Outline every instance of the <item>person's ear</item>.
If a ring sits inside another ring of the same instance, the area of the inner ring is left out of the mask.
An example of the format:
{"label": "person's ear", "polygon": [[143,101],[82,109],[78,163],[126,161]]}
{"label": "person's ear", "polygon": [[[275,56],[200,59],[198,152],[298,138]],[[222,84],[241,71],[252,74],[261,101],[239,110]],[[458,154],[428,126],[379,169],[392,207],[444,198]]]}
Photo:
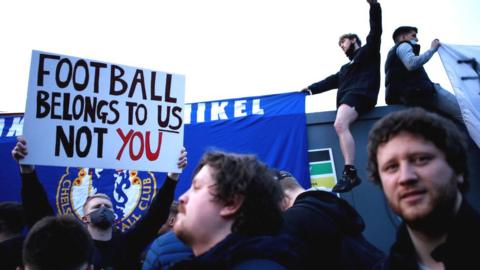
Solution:
{"label": "person's ear", "polygon": [[84,215],[81,219],[83,223],[88,223],[89,221],[89,219],[87,215]]}
{"label": "person's ear", "polygon": [[244,200],[244,196],[238,195],[234,195],[233,198],[226,203],[225,204],[220,211],[220,216],[225,217],[231,216],[235,214],[242,205]]}
{"label": "person's ear", "polygon": [[457,183],[458,184],[463,184],[465,180],[463,174],[459,174],[461,175],[456,175],[456,178],[455,176]]}
{"label": "person's ear", "polygon": [[168,221],[168,225],[169,227],[173,227],[174,223],[175,223],[175,219],[177,219],[173,216],[171,217],[170,217]]}
{"label": "person's ear", "polygon": [[360,48],[360,45],[357,39],[358,38],[353,38],[353,41],[355,45],[354,44],[355,48],[356,49]]}
{"label": "person's ear", "polygon": [[292,199],[289,195],[285,194],[283,199],[281,205],[282,210],[285,211],[291,207],[293,203],[292,204]]}

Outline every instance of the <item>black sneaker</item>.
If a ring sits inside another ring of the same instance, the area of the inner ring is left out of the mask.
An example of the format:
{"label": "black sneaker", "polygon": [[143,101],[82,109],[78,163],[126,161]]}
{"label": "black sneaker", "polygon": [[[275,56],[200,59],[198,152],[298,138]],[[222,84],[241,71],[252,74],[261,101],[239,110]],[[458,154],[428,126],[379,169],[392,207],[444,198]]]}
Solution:
{"label": "black sneaker", "polygon": [[337,183],[333,188],[332,191],[338,193],[343,193],[348,192],[361,183],[361,179],[357,176],[351,177],[345,174],[343,174],[342,180]]}

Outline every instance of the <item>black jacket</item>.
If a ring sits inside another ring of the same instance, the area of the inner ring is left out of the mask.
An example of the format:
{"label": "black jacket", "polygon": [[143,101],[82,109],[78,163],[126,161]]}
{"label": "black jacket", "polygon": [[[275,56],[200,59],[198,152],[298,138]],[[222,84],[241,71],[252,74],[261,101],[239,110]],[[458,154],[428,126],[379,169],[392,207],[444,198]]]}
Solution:
{"label": "black jacket", "polygon": [[337,108],[341,105],[342,97],[348,93],[351,93],[363,96],[371,100],[372,104],[376,104],[380,85],[380,49],[382,29],[381,7],[379,3],[370,6],[370,31],[367,37],[366,44],[357,50],[353,58],[350,62],[342,66],[339,72],[328,77],[323,80],[313,84],[308,87],[312,92],[312,94],[317,94],[329,90],[338,88],[337,97]]}
{"label": "black jacket", "polygon": [[324,269],[370,269],[380,260],[384,258],[384,254],[365,239],[362,234],[365,227],[364,221],[355,209],[350,206],[348,202],[338,197],[334,193],[323,191],[305,191],[298,196],[292,207],[287,210],[284,214],[284,228],[285,232],[304,241],[307,253],[304,254],[307,264],[315,269],[319,268]]}
{"label": "black jacket", "polygon": [[413,45],[409,42],[405,41],[397,44],[389,51],[385,65],[385,72],[386,76],[385,79],[386,95],[385,99],[387,104],[422,105],[422,102],[428,102],[431,98],[435,91],[433,85],[426,72],[423,66],[415,70],[408,70],[398,56],[396,52],[399,45],[406,43],[413,47],[414,54],[418,56],[420,51],[419,45]]}
{"label": "black jacket", "polygon": [[196,270],[200,269],[211,270],[225,270],[229,269],[240,270],[255,269],[270,270],[293,269],[304,269],[303,264],[296,252],[298,250],[297,243],[294,239],[287,235],[269,236],[246,236],[236,233],[232,233],[223,240],[202,255],[182,261],[173,265],[172,270]]}
{"label": "black jacket", "polygon": [[24,236],[18,236],[13,238],[6,240],[0,243],[0,269],[5,270],[16,270],[18,266],[23,266],[22,259],[22,247],[24,240]]}
{"label": "black jacket", "polygon": [[[477,257],[479,253],[475,247],[480,243],[480,215],[472,209],[468,202],[464,199],[458,213],[450,225],[447,234],[447,239],[445,243],[440,245],[432,252],[432,256],[435,260],[444,262],[446,270],[469,269],[480,269],[480,264]],[[416,257],[416,253],[413,244],[406,227],[403,223],[397,233],[397,240],[392,246],[389,254],[387,260],[378,265],[375,269],[396,270],[415,270],[419,269]]]}
{"label": "black jacket", "polygon": [[[153,200],[147,213],[127,233],[114,232],[111,240],[107,241],[102,241],[94,240],[95,247],[93,263],[95,269],[124,269],[126,270],[139,269],[140,254],[146,248],[149,243],[155,239],[158,230],[161,226],[168,218],[170,206],[172,202],[177,181],[167,177],[163,185],[158,192]],[[47,215],[53,215],[54,211],[50,205],[45,191],[38,179],[36,173],[30,174],[22,174],[22,188],[21,192],[23,205],[27,221],[29,227],[33,226],[35,222]]]}

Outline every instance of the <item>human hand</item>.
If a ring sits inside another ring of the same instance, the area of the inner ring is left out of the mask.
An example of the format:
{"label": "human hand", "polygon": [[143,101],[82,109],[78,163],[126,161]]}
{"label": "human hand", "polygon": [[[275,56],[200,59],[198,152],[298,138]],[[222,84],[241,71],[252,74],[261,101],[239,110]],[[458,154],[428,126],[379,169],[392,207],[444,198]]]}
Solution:
{"label": "human hand", "polygon": [[312,93],[310,89],[306,88],[302,89],[300,92],[304,93],[306,95],[312,95]]}
{"label": "human hand", "polygon": [[[183,147],[182,147],[179,158],[178,159],[177,165],[179,169],[184,169],[187,165],[187,152],[185,148]],[[168,173],[168,177],[174,180],[178,180],[180,173]]]}
{"label": "human hand", "polygon": [[[26,157],[28,154],[27,142],[26,141],[23,137],[19,136],[18,138],[17,136],[17,141],[16,145],[11,152],[12,156],[13,159],[18,162]],[[21,166],[20,164],[20,169],[21,173],[30,173],[34,171],[34,166],[32,165],[26,165],[22,164]]]}
{"label": "human hand", "polygon": [[440,39],[434,39],[431,44],[431,48],[437,50],[441,45],[440,41],[438,40]]}

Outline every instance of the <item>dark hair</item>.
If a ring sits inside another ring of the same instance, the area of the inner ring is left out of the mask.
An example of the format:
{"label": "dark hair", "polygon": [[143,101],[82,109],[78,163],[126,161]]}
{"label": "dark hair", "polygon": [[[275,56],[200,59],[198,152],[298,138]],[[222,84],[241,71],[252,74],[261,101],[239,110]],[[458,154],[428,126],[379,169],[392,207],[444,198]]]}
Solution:
{"label": "dark hair", "polygon": [[281,229],[282,221],[282,213],[280,205],[283,199],[283,192],[274,177],[272,172],[254,156],[219,152],[206,152],[202,158],[193,175],[197,174],[203,166],[208,165],[213,169],[213,178],[216,181],[214,198],[219,202],[226,203],[236,196],[241,195],[244,201],[235,215],[235,219],[232,227],[232,231],[247,235],[252,235],[275,234]]}
{"label": "dark hair", "polygon": [[92,262],[93,248],[94,250],[93,242],[85,226],[72,216],[60,216],[56,217],[50,216],[44,218],[39,221],[32,227],[25,240],[23,251],[23,258],[24,264],[30,268],[38,270],[70,270],[77,269],[86,263],[89,264]]}
{"label": "dark hair", "polygon": [[16,234],[21,233],[25,225],[25,221],[23,209],[22,205],[20,203],[12,201],[0,202],[0,232],[5,232],[11,234]]}
{"label": "dark hair", "polygon": [[355,38],[356,39],[356,43],[360,46],[361,46],[361,42],[362,43],[360,38],[356,34],[352,33],[346,33],[348,34],[344,34],[340,36],[338,44],[340,45],[344,39],[350,39],[350,40]]}
{"label": "dark hair", "polygon": [[171,205],[170,208],[169,216],[176,216],[178,214],[178,210],[179,202],[174,200]]}
{"label": "dark hair", "polygon": [[276,179],[279,183],[283,191],[291,190],[295,190],[299,188],[303,189],[303,187],[301,186],[293,175],[287,171],[275,171],[275,175]]}
{"label": "dark hair", "polygon": [[410,33],[410,32],[414,31],[417,33],[418,33],[418,29],[416,27],[408,26],[400,26],[394,31],[392,37],[395,43],[396,43],[399,41],[397,40],[399,36]]}
{"label": "dark hair", "polygon": [[422,138],[433,143],[445,155],[447,163],[453,169],[455,173],[464,177],[464,182],[458,185],[460,191],[463,192],[467,191],[469,186],[468,177],[467,151],[465,138],[453,122],[434,113],[425,110],[421,108],[412,108],[395,112],[388,115],[376,122],[369,134],[368,141],[368,168],[369,175],[372,181],[377,184],[381,183],[378,170],[377,155],[378,146],[387,142],[400,133],[405,132]]}

